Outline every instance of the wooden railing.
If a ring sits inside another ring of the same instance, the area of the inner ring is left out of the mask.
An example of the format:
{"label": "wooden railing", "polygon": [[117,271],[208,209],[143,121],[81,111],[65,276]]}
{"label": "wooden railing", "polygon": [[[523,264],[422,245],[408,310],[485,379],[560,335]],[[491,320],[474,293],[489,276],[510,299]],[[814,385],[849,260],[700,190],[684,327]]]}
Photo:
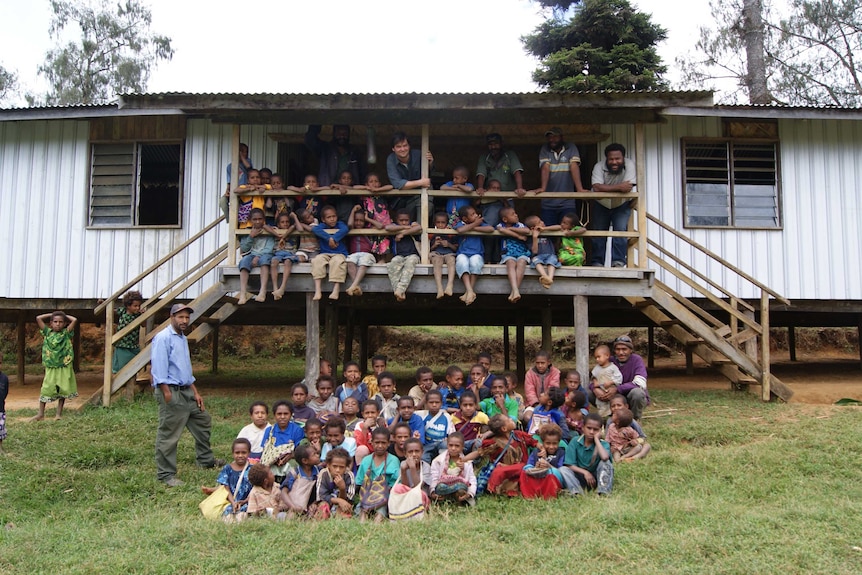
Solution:
{"label": "wooden railing", "polygon": [[[312,194],[281,190],[276,191],[254,192],[242,190],[234,190],[231,205],[236,203],[235,195],[274,197],[319,197],[364,196],[375,195],[383,197],[421,196],[420,205],[424,213],[419,219],[422,226],[420,249],[421,263],[427,263],[430,250],[429,235],[459,234],[454,230],[439,230],[429,226],[430,215],[425,216],[429,198],[497,199],[539,201],[546,199],[564,199],[591,200],[607,198],[633,200],[632,211],[627,231],[593,230],[586,230],[578,237],[620,237],[629,238],[630,245],[635,246],[645,242],[645,230],[637,227],[638,220],[635,216],[635,212],[641,200],[641,194],[637,192],[627,193],[618,193],[574,192],[570,193],[552,192],[536,193],[530,192],[520,197],[511,192],[487,192],[481,196],[475,193],[467,193],[454,190],[436,190],[423,188],[419,190],[393,190],[376,194],[365,190],[350,190],[343,192],[338,189],[322,189]],[[348,235],[370,235],[375,236],[396,235],[383,230],[367,228],[360,230],[351,230]],[[234,223],[231,227],[237,246],[240,237],[249,233],[249,228],[237,229]],[[508,237],[497,231],[492,232],[467,232],[468,235]],[[557,237],[566,235],[563,231],[542,232],[542,236]],[[229,262],[234,266],[236,254],[229,255]],[[636,260],[631,259],[629,267],[644,267],[634,265]],[[303,235],[300,231],[293,235]]]}
{"label": "wooden railing", "polygon": [[[759,290],[758,306],[749,303],[717,283],[689,263],[683,260],[654,240],[647,238],[649,260],[693,290],[697,294],[727,314],[729,319],[727,323],[716,317],[703,308],[657,280],[655,285],[669,294],[686,308],[711,325],[717,334],[736,347],[745,344],[742,351],[754,361],[759,363],[762,369],[762,397],[766,402],[770,397],[769,381],[770,377],[769,310],[771,298],[785,305],[790,305],[790,301],[774,290],[702,245],[679,232],[652,215],[647,214],[647,219],[730,272],[743,279]],[[755,311],[760,313],[760,322],[755,321]],[[760,360],[758,360],[757,337],[759,341]],[[716,291],[724,297],[717,296]]]}
{"label": "wooden railing", "polygon": [[[209,224],[130,281],[94,308],[94,314],[98,315],[104,312],[106,316],[104,382],[102,400],[104,405],[109,405],[112,386],[112,365],[113,347],[125,336],[139,330],[149,320],[207,274],[227,259],[228,243],[224,244],[171,280],[143,303],[141,315],[115,334],[113,325],[116,301],[129,290],[184,252],[189,246],[215,228],[225,220],[222,216]],[[156,331],[146,334],[146,341],[150,340]]]}

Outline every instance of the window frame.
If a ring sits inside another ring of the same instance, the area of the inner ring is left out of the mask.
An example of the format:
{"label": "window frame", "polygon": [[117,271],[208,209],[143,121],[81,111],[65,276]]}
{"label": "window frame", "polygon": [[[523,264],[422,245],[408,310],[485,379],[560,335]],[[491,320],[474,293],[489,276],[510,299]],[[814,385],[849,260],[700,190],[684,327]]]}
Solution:
{"label": "window frame", "polygon": [[[184,198],[185,146],[185,138],[169,138],[165,139],[93,139],[89,140],[88,160],[86,229],[100,230],[107,229],[119,230],[126,229],[130,230],[165,229],[183,229]],[[131,222],[120,224],[107,224],[93,223],[92,219],[94,150],[96,145],[132,145],[132,164],[133,172],[131,216]],[[179,145],[177,224],[138,224],[140,207],[140,158],[142,145]]]}
{"label": "window frame", "polygon": [[[682,202],[683,210],[683,228],[688,229],[723,229],[738,230],[783,231],[783,216],[782,201],[780,141],[776,138],[706,137],[682,137],[680,141]],[[687,144],[717,144],[722,142],[727,148],[729,163],[733,161],[733,145],[768,144],[774,146],[775,154],[775,197],[777,221],[777,226],[758,226],[736,225],[736,220],[734,200],[734,176],[735,168],[732,164],[728,166],[728,192],[730,225],[706,225],[689,223],[687,183]]]}

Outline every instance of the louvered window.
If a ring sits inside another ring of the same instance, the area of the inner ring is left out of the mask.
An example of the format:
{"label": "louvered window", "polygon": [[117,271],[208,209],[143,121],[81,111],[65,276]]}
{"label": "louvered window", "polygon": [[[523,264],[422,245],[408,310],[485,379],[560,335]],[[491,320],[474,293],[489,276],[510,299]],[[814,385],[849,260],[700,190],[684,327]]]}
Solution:
{"label": "louvered window", "polygon": [[127,143],[92,143],[91,186],[89,212],[89,225],[95,227],[167,226],[174,227],[180,225],[182,170],[182,143],[148,143],[131,142]]}
{"label": "louvered window", "polygon": [[781,227],[780,214],[778,160],[778,146],[777,142],[743,141],[729,139],[717,140],[699,140],[685,139],[683,143],[685,222],[686,227],[777,228]]}

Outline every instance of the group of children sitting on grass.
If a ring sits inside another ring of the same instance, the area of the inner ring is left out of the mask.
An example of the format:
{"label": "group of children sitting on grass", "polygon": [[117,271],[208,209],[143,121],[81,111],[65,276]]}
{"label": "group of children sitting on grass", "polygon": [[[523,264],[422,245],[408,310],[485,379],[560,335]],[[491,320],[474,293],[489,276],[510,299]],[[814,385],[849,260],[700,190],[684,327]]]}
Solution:
{"label": "group of children sitting on grass", "polygon": [[561,494],[576,495],[592,489],[605,496],[612,491],[614,463],[642,458],[651,450],[642,428],[633,418],[624,395],[615,396],[602,414],[589,411],[588,396],[578,372],[570,369],[563,379],[545,351],[540,351],[524,380],[525,397],[515,391],[519,381],[515,373],[490,374],[490,356],[482,353],[467,374],[454,364],[447,369],[443,380],[436,384],[430,367],[416,369],[416,384],[401,397],[383,355],[372,358],[373,374],[363,378],[358,363],[348,361],[343,370],[343,382],[336,387],[328,362],[323,362],[313,395],[303,382],[292,386],[292,401],[279,400],[271,407],[275,422],[270,424],[268,406],[260,401],[250,407],[251,422],[240,431],[232,446],[233,460],[222,469],[216,481],[230,492],[225,518],[238,521],[248,516],[270,516],[278,519],[348,517],[398,520],[423,516],[432,502],[472,506],[481,493],[551,499]]}
{"label": "group of children sitting on grass", "polygon": [[[419,237],[422,226],[413,219],[411,210],[401,209],[390,215],[386,197],[377,195],[391,190],[393,186],[382,186],[377,174],[369,174],[364,185],[354,185],[352,173],[346,169],[328,190],[367,190],[371,195],[361,198],[344,221],[340,220],[335,206],[324,203],[326,199],[312,194],[321,190],[314,175],[306,175],[304,187],[284,186],[283,178],[266,170],[266,182],[261,179],[263,170],[248,169],[248,182],[237,190],[239,201],[238,227],[250,229],[239,245],[243,256],[239,264],[241,281],[239,305],[249,301],[248,283],[251,270],[260,266],[260,290],[253,300],[264,302],[271,278],[274,300],[282,299],[294,263],[311,262],[315,289],[314,300],[322,299],[322,282],[326,277],[333,286],[329,299],[337,299],[349,274],[352,282],[345,292],[353,297],[362,295],[360,284],[370,266],[385,260],[395,299],[403,301],[420,258]],[[553,284],[555,270],[563,265],[574,266],[584,265],[585,251],[579,235],[584,232],[575,213],[565,215],[559,225],[546,226],[538,216],[530,216],[522,223],[513,207],[507,204],[499,212],[501,221],[495,228],[485,223],[472,198],[450,198],[445,210],[433,214],[434,229],[456,231],[429,235],[431,263],[433,267],[438,299],[453,295],[455,273],[462,281],[466,291],[460,298],[467,306],[476,299],[475,281],[485,263],[485,241],[479,235],[464,235],[470,232],[490,233],[496,229],[502,234],[500,263],[506,266],[511,288],[508,300],[516,303],[521,297],[519,289],[528,265],[537,271],[541,285],[547,289]],[[464,190],[469,171],[460,165],[453,172],[453,180],[442,188]],[[252,191],[277,192],[287,190],[311,195],[299,198],[299,208],[292,197],[241,195]],[[347,235],[354,230],[379,230],[383,235]],[[488,192],[500,191],[500,182],[492,179],[486,185]],[[558,242],[542,232],[564,231]],[[443,280],[443,266],[448,269],[445,286]],[[280,263],[283,271],[279,282],[278,267]]]}

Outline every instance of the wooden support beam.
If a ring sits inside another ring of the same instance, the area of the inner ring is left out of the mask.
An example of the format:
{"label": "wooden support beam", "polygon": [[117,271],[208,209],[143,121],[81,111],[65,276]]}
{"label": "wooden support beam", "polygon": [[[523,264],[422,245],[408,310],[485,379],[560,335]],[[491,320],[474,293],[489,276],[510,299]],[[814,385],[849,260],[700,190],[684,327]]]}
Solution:
{"label": "wooden support beam", "polygon": [[[749,338],[744,343],[744,353],[757,362],[758,357],[757,344],[756,338]],[[753,311],[744,311],[745,315],[754,322],[755,315]]]}
{"label": "wooden support beam", "polygon": [[213,327],[212,336],[212,352],[211,369],[211,373],[216,374],[218,373],[219,354],[219,342],[220,328],[218,323]]}
{"label": "wooden support beam", "polygon": [[239,186],[238,182],[240,170],[238,165],[239,157],[240,135],[240,124],[234,124],[232,128],[231,153],[232,162],[231,173],[231,180],[229,186],[228,235],[228,261],[229,265],[236,265],[237,250],[238,246],[236,231],[236,227],[238,212],[238,205],[239,201],[237,197],[233,195],[233,191]]}
{"label": "wooden support beam", "polygon": [[362,358],[363,365],[367,365],[369,355],[368,336],[368,323],[364,313],[359,312],[359,357]]}
{"label": "wooden support beam", "polygon": [[574,323],[575,340],[576,368],[582,378],[587,378],[589,371],[589,337],[588,296],[573,296]]}
{"label": "wooden support beam", "polygon": [[[419,216],[422,232],[420,242],[420,262],[424,264],[429,264],[430,245],[427,232],[429,227],[430,214],[428,210],[428,188],[421,188]],[[428,124],[423,124],[421,128],[422,132],[421,151],[421,175],[422,179],[430,177],[430,165],[426,158],[430,148],[429,137],[430,132]]]}
{"label": "wooden support beam", "polygon": [[541,313],[542,343],[541,348],[551,354],[553,344],[552,331],[552,318],[551,309],[548,307],[541,309]]}
{"label": "wooden support beam", "polygon": [[511,371],[511,360],[510,339],[509,326],[504,324],[503,329],[503,340],[504,362],[504,371]]}
{"label": "wooden support beam", "polygon": [[637,246],[638,255],[637,268],[648,268],[647,228],[646,177],[645,171],[646,165],[646,150],[644,128],[643,123],[637,122],[635,126],[635,147],[636,177],[638,197],[636,201],[637,229],[638,233]]}
{"label": "wooden support beam", "polygon": [[[348,309],[345,330],[345,338],[342,364],[352,360],[352,355],[354,335],[355,325],[354,326],[355,317],[355,313],[354,309]],[[360,365],[360,371],[364,374],[367,369],[367,358],[362,357],[357,358]]]}
{"label": "wooden support beam", "polygon": [[112,358],[114,350],[112,342],[114,329],[115,307],[115,300],[111,299],[107,303],[105,310],[106,315],[105,330],[105,347],[103,373],[102,405],[109,408],[111,400],[113,379],[112,366]]}
{"label": "wooden support beam", "polygon": [[330,362],[333,367],[333,374],[338,373],[338,331],[339,319],[338,315],[339,311],[338,304],[330,300],[325,306],[324,311],[324,337],[325,335],[323,356]]}
{"label": "wooden support beam", "polygon": [[650,325],[648,328],[648,356],[647,360],[648,362],[648,369],[653,369],[655,366],[655,341],[654,326]]}
{"label": "wooden support beam", "polygon": [[862,314],[859,314],[858,320],[857,333],[857,342],[859,343],[860,365],[860,369],[862,369],[862,336],[862,320]]}
{"label": "wooden support beam", "polygon": [[523,316],[519,314],[516,326],[516,341],[515,345],[516,357],[516,371],[522,380],[526,371],[525,348],[525,330]]}
{"label": "wooden support beam", "polygon": [[685,357],[686,367],[685,371],[687,375],[694,375],[693,356],[693,350],[692,346],[685,346]]}
{"label": "wooden support beam", "polygon": [[769,322],[770,318],[769,305],[770,295],[762,289],[761,294],[761,310],[760,323],[762,332],[761,339],[761,355],[762,377],[761,399],[764,401],[770,401],[771,397],[770,389],[771,381],[771,364],[770,345],[771,343]]}
{"label": "wooden support beam", "polygon": [[320,361],[320,332],[319,309],[319,302],[313,299],[313,293],[306,293],[306,356],[305,379],[306,383],[310,385],[314,385],[319,377]]}
{"label": "wooden support beam", "polygon": [[18,313],[16,329],[17,343],[17,379],[18,385],[25,386],[25,336],[26,314],[25,310],[20,310]]}
{"label": "wooden support beam", "polygon": [[797,361],[796,350],[796,335],[794,326],[788,326],[788,344],[790,357],[790,361]]}
{"label": "wooden support beam", "polygon": [[77,327],[73,333],[73,371],[76,373],[80,372],[81,344],[81,324],[79,323]]}

